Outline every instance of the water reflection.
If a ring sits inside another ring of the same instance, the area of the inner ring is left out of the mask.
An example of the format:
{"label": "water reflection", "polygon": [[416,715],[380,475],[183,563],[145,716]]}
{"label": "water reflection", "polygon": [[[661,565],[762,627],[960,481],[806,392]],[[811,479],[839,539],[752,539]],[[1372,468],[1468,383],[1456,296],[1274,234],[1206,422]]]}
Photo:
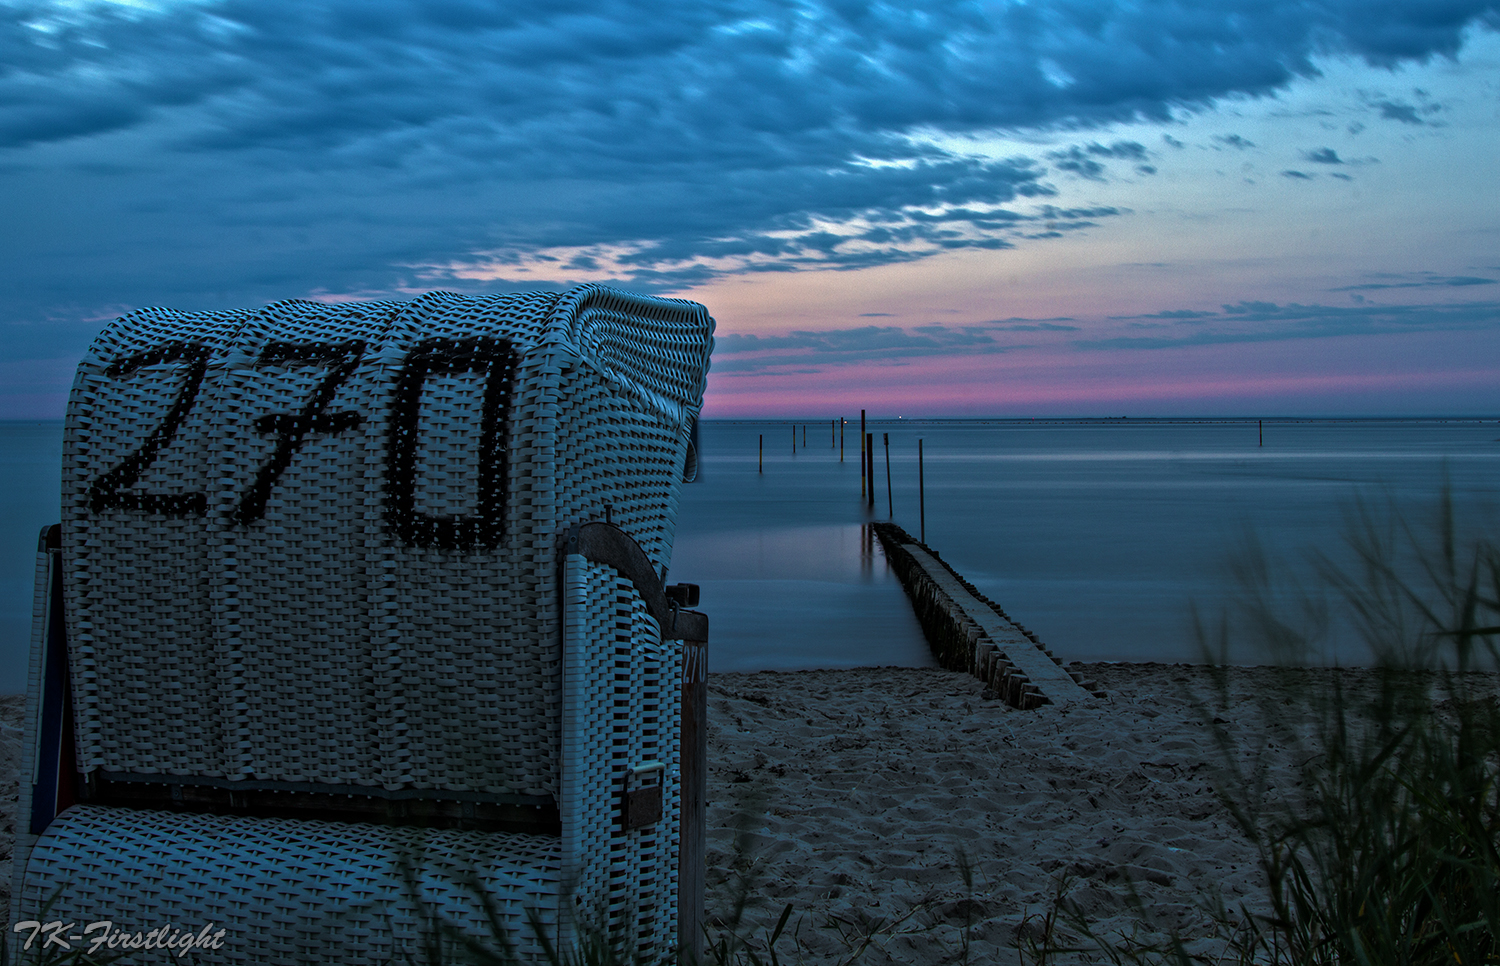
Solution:
{"label": "water reflection", "polygon": [[763,531],[687,531],[678,536],[672,571],[675,578],[701,585],[701,609],[710,616],[710,667],[711,671],[861,667],[866,666],[931,666],[931,658],[901,585],[887,564],[870,525],[850,524],[775,528]]}

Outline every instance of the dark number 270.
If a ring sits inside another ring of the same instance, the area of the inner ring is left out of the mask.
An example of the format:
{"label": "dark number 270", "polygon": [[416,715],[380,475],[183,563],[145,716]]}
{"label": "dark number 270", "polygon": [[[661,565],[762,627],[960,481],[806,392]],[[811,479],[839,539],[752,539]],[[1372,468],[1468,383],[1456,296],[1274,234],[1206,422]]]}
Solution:
{"label": "dark number 270", "polygon": [[[386,523],[402,542],[414,546],[465,551],[494,547],[503,528],[507,471],[505,436],[517,355],[509,340],[473,337],[461,339],[428,338],[406,355],[390,401],[384,509]],[[354,374],[367,348],[363,342],[303,343],[275,341],[266,345],[253,365],[257,368],[309,366],[328,370],[298,411],[263,415],[253,422],[257,432],[276,437],[276,446],[228,514],[230,522],[247,527],[263,517],[272,490],[309,436],[337,434],[363,427],[365,420],[361,413],[325,411],[340,387]],[[422,390],[430,377],[474,373],[483,374],[476,511],[473,515],[442,516],[423,513],[415,509],[418,438]],[[89,485],[88,500],[92,513],[120,509],[175,516],[199,516],[208,513],[206,492],[162,494],[131,489],[176,436],[197,399],[207,372],[210,349],[197,343],[170,342],[118,360],[105,370],[110,378],[125,378],[148,366],[182,362],[187,370],[165,416],[139,447]]]}

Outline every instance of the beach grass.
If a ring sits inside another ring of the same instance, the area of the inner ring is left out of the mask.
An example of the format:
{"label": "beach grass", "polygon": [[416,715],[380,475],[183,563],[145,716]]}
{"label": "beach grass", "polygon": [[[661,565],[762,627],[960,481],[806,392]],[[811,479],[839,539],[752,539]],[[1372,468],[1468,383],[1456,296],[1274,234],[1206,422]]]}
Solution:
{"label": "beach grass", "polygon": [[[1238,604],[1200,638],[1220,657],[1217,700],[1202,707],[1223,753],[1218,793],[1239,832],[1254,845],[1264,877],[1264,892],[1231,907],[1210,896],[1213,929],[1209,935],[1169,934],[1146,943],[1129,934],[1100,935],[1061,889],[1039,938],[1022,944],[1030,961],[1039,964],[1088,950],[1112,962],[1184,964],[1203,961],[1301,966],[1481,964],[1500,961],[1500,712],[1493,673],[1500,627],[1500,546],[1487,537],[1461,537],[1446,497],[1428,526],[1416,526],[1391,506],[1357,505],[1350,513],[1344,564],[1315,554],[1312,583],[1288,587],[1290,569],[1273,564],[1253,546],[1237,563]],[[1224,659],[1247,645],[1294,669],[1315,658],[1339,626],[1352,628],[1373,657],[1375,687],[1352,693],[1337,673],[1292,673],[1287,678],[1310,717],[1276,730],[1279,752],[1298,761],[1296,785],[1270,792],[1263,771],[1243,766],[1249,756],[1214,712],[1228,701]],[[1150,925],[1150,910],[1142,905],[1137,921]]]}

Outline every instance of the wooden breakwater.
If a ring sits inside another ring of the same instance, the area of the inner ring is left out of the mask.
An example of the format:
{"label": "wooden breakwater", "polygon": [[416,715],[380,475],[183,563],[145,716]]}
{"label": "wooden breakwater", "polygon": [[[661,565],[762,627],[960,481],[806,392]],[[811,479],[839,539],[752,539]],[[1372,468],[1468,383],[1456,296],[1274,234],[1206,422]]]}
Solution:
{"label": "wooden breakwater", "polygon": [[999,605],[978,591],[940,558],[939,554],[893,523],[872,524],[891,565],[900,578],[937,662],[944,668],[973,674],[985,683],[989,690],[1017,709],[1033,709],[1049,704],[1065,705],[1090,696],[1103,697],[1095,682],[1083,680],[1078,672],[1065,670],[1060,660],[1028,630],[1008,617]]}

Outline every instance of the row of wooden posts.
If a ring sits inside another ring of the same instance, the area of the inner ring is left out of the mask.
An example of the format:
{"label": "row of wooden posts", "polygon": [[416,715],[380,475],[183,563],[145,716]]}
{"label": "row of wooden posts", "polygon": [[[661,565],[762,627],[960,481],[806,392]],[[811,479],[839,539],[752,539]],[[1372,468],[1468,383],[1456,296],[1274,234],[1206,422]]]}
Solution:
{"label": "row of wooden posts", "polygon": [[[875,464],[873,434],[866,431],[867,427],[866,411],[861,409],[860,424],[861,458],[860,499],[872,512],[875,504]],[[925,544],[925,468],[923,439],[918,437],[919,498],[919,522],[921,539]],[[831,447],[839,449],[839,462],[845,462],[845,428],[849,420],[840,418],[830,421]],[[889,518],[894,518],[889,445],[889,433],[883,433],[884,454]],[[760,434],[758,441],[758,472],[764,473],[764,434]],[[797,452],[798,425],[792,425],[792,454]],[[801,428],[803,449],[807,447],[807,427],[804,423]]]}
{"label": "row of wooden posts", "polygon": [[[862,448],[861,497],[866,499],[866,465],[869,460],[869,445],[873,436],[865,432],[866,421],[865,410],[861,410],[861,436]],[[844,460],[844,429],[847,419],[831,420],[831,447],[836,446],[839,450],[841,464]],[[763,473],[764,435],[760,434],[759,439],[758,471]],[[922,453],[923,439],[918,437],[919,457],[919,494],[922,488]],[[890,495],[889,476],[889,434],[885,433],[888,492],[888,500]],[[1258,420],[1258,446],[1263,447],[1264,443],[1263,420]],[[792,451],[795,456],[797,448],[797,425],[792,425]],[[804,423],[801,427],[803,449],[807,447],[806,431],[807,427]],[[868,497],[868,505],[873,507],[874,499],[872,489]],[[873,466],[871,462],[871,475],[873,478]],[[925,504],[925,500],[918,501]]]}

